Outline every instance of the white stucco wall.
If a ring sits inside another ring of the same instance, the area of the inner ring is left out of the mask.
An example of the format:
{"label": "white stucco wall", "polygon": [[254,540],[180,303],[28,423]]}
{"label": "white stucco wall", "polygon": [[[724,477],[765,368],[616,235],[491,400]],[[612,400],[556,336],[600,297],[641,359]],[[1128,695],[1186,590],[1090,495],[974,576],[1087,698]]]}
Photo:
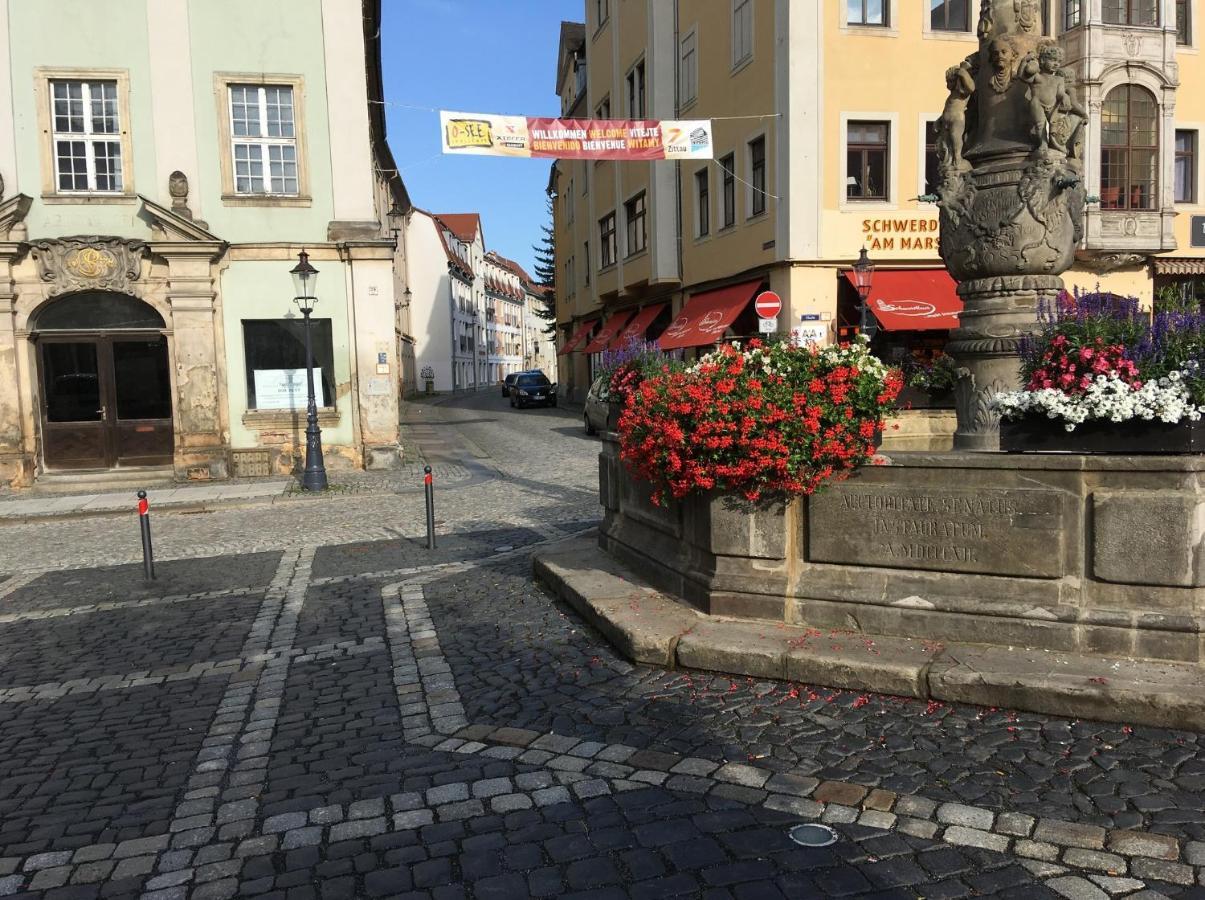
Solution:
{"label": "white stucco wall", "polygon": [[425,389],[420,372],[429,365],[435,372],[435,391],[453,391],[452,358],[453,335],[451,329],[451,290],[447,256],[439,239],[435,224],[429,216],[416,209],[406,222],[410,298],[410,323],[415,342],[416,368],[419,374],[418,391]]}

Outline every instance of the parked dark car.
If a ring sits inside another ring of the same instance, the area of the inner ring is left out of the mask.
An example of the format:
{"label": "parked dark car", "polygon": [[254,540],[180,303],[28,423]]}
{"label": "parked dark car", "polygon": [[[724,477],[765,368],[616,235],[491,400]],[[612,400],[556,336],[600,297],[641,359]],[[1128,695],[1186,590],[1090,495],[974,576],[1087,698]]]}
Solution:
{"label": "parked dark car", "polygon": [[501,382],[502,397],[506,398],[510,396],[510,389],[514,382],[523,372],[507,374]]}
{"label": "parked dark car", "polygon": [[557,406],[557,398],[556,385],[551,383],[547,377],[539,373],[519,373],[514,382],[510,387],[510,405],[514,407],[523,408],[530,405],[540,405]]}

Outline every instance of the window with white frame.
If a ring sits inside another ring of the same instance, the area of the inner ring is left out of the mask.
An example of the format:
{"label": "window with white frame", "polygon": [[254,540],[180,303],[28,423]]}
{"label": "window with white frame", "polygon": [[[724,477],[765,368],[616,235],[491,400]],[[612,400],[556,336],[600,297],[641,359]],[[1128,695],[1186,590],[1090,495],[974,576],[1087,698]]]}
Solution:
{"label": "window with white frame", "polygon": [[60,192],[122,192],[123,177],[117,82],[111,81],[52,80],[51,85],[52,122],[56,189]]}
{"label": "window with white frame", "polygon": [[750,59],[753,54],[753,0],[732,0],[733,5],[732,36],[732,64],[734,68]]}
{"label": "window with white frame", "polygon": [[626,255],[630,256],[645,250],[647,243],[646,218],[646,196],[643,191],[624,204],[626,229]]}
{"label": "window with white frame", "polygon": [[627,76],[628,106],[629,119],[643,119],[646,111],[645,88],[645,63],[642,59],[632,69]]}
{"label": "window with white frame", "polygon": [[299,183],[293,89],[291,85],[251,85],[233,84],[229,87],[234,188],[235,194],[264,194],[299,195]]}
{"label": "window with white frame", "polygon": [[685,104],[693,101],[697,98],[698,84],[697,35],[692,31],[681,40],[680,49],[680,103]]}
{"label": "window with white frame", "polygon": [[766,142],[763,135],[749,142],[747,146],[749,155],[750,207],[750,216],[755,217],[765,212],[767,192],[766,185]]}
{"label": "window with white frame", "polygon": [[847,24],[854,25],[888,26],[890,21],[888,4],[889,0],[847,0]]}

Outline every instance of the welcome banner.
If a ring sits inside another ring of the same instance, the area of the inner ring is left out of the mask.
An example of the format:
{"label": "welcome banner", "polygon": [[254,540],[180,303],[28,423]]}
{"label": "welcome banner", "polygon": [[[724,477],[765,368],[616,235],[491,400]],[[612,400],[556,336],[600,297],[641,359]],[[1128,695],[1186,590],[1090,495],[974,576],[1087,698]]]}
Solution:
{"label": "welcome banner", "polygon": [[711,120],[618,120],[545,118],[441,111],[443,153],[573,159],[651,160],[672,159],[712,159],[714,154]]}

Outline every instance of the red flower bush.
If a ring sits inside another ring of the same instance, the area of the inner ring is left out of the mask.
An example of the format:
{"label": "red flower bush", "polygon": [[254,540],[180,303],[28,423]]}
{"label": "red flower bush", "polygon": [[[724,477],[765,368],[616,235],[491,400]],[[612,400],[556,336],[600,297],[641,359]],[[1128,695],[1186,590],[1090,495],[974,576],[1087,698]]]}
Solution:
{"label": "red flower bush", "polygon": [[778,343],[767,346],[753,340],[746,349],[725,345],[686,370],[665,366],[660,374],[647,375],[629,394],[618,427],[622,459],[632,476],[653,483],[653,503],[664,504],[667,494],[678,499],[693,491],[720,490],[739,493],[751,501],[811,494],[829,479],[842,479],[873,456],[876,433],[882,429],[884,413],[903,387],[902,374],[870,355],[864,343],[825,348]]}
{"label": "red flower bush", "polygon": [[1119,379],[1137,390],[1142,387],[1137,366],[1129,359],[1124,345],[1107,343],[1103,337],[1089,338],[1077,346],[1063,334],[1056,334],[1045,347],[1038,351],[1030,368],[1026,390],[1056,389],[1070,395],[1084,394],[1098,375],[1116,374]]}

